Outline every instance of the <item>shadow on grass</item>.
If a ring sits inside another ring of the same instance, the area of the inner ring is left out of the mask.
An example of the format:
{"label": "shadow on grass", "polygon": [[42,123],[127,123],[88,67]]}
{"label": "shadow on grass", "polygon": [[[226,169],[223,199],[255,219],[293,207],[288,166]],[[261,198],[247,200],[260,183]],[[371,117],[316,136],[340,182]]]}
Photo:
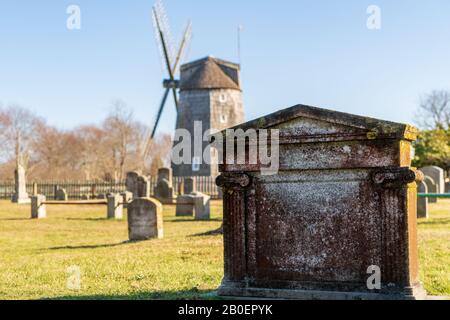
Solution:
{"label": "shadow on grass", "polygon": [[197,237],[214,236],[223,236],[223,227],[219,227],[221,228],[214,230],[203,233],[192,235],[189,237]]}
{"label": "shadow on grass", "polygon": [[219,298],[216,291],[202,290],[195,288],[191,289],[192,290],[172,291],[141,292],[126,295],[80,295],[74,295],[64,296],[52,298],[45,298],[41,300],[220,300],[220,296]]}
{"label": "shadow on grass", "polygon": [[126,241],[120,243],[114,244],[109,244],[95,245],[75,246],[69,246],[51,247],[46,250],[69,250],[88,249],[108,248],[110,248],[120,246],[128,244],[136,243],[138,242]]}
{"label": "shadow on grass", "polygon": [[8,218],[4,219],[0,219],[0,221],[30,221],[33,219],[29,218]]}
{"label": "shadow on grass", "polygon": [[181,218],[179,219],[172,220],[169,222],[222,222],[222,219],[218,218],[211,219],[205,220],[196,220],[192,218],[188,218],[182,219]]}
{"label": "shadow on grass", "polygon": [[450,224],[450,219],[448,218],[444,218],[442,219],[434,219],[430,221],[425,220],[421,221],[418,222],[418,225],[423,226],[441,225],[445,226]]}
{"label": "shadow on grass", "polygon": [[95,221],[93,222],[100,221],[122,221],[120,220],[114,220],[106,218],[67,218],[68,221]]}

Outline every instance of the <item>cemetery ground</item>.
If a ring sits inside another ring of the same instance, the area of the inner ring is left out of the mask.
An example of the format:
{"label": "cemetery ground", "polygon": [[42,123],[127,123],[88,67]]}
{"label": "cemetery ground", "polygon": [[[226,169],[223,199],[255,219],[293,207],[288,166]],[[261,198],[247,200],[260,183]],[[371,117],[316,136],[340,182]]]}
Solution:
{"label": "cemetery ground", "polygon": [[[223,276],[223,244],[221,235],[209,235],[206,233],[221,227],[221,202],[212,202],[212,221],[198,222],[191,218],[175,218],[175,206],[164,206],[164,239],[133,243],[125,242],[128,238],[126,217],[121,221],[110,221],[105,218],[107,209],[103,206],[52,206],[47,208],[48,218],[41,220],[29,220],[30,210],[28,205],[19,206],[3,200],[0,204],[0,299],[213,299],[212,292],[218,287]],[[450,296],[450,200],[442,200],[437,204],[431,204],[431,219],[419,221],[419,235],[421,278],[429,295]],[[70,290],[67,286],[68,279],[73,276],[68,269],[72,266],[80,267],[81,290]]]}

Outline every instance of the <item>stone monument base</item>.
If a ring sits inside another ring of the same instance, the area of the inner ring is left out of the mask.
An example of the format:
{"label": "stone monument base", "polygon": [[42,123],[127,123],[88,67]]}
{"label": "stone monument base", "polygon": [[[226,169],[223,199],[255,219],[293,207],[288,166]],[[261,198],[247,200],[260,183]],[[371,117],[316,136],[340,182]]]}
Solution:
{"label": "stone monument base", "polygon": [[177,199],[175,198],[163,198],[155,196],[154,198],[156,199],[164,205],[176,205],[177,201]]}
{"label": "stone monument base", "polygon": [[330,291],[312,290],[290,289],[274,289],[250,287],[245,287],[245,283],[224,281],[218,290],[218,295],[222,297],[240,299],[271,299],[294,300],[426,300],[427,296],[426,291],[420,286],[413,288],[408,288],[402,293],[384,293],[356,292]]}
{"label": "stone monument base", "polygon": [[30,204],[31,202],[31,198],[27,197],[16,197],[15,194],[12,198],[12,203],[21,204]]}

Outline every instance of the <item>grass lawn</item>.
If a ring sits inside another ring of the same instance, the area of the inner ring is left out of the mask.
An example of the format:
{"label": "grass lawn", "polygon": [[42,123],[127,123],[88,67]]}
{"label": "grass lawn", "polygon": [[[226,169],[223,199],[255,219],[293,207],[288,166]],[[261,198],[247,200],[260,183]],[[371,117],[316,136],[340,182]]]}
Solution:
{"label": "grass lawn", "polygon": [[431,204],[431,219],[420,219],[418,222],[418,227],[420,266],[420,271],[421,279],[429,295],[438,295],[450,296],[450,200],[439,200],[438,204]]}
{"label": "grass lawn", "polygon": [[[47,208],[48,218],[43,220],[29,220],[29,205],[19,206],[3,200],[0,204],[0,299],[159,299],[210,298],[209,294],[218,287],[223,275],[223,253],[221,236],[203,235],[221,226],[221,202],[214,202],[212,210],[213,220],[208,222],[196,222],[191,219],[180,219],[175,217],[174,206],[165,206],[164,239],[135,243],[125,243],[128,236],[126,218],[122,221],[109,221],[105,219],[106,207],[51,206]],[[419,221],[419,232],[422,281],[430,294],[450,296],[450,201],[442,201],[432,206],[432,219]],[[81,272],[81,290],[68,290],[67,284],[72,266],[76,266]]]}
{"label": "grass lawn", "polygon": [[[168,299],[207,297],[207,293],[217,288],[223,276],[223,253],[221,236],[204,236],[200,234],[220,228],[221,222],[221,210],[220,203],[213,203],[212,212],[213,221],[205,222],[195,222],[191,219],[175,218],[175,206],[166,206],[164,212],[164,239],[133,243],[125,243],[128,238],[127,221],[106,221],[106,206],[47,206],[48,219],[29,220],[30,210],[28,205],[20,206],[0,201],[0,299],[40,299],[44,298],[71,299]],[[67,289],[67,281],[73,273],[68,272],[68,267],[77,266],[81,272],[81,290],[77,291]]]}

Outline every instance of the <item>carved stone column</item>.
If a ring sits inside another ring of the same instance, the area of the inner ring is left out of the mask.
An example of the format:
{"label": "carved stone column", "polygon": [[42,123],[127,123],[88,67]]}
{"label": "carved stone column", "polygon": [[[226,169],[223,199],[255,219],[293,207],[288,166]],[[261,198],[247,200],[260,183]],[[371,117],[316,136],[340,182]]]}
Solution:
{"label": "carved stone column", "polygon": [[420,287],[418,276],[417,230],[416,227],[416,208],[417,186],[415,182],[423,180],[423,173],[406,167],[404,168],[388,168],[377,170],[373,173],[373,181],[377,187],[380,198],[381,214],[382,228],[381,226],[382,240],[382,261],[381,272],[383,287],[383,291],[400,290],[404,290],[407,295],[412,294],[415,289]]}
{"label": "carved stone column", "polygon": [[224,208],[224,250],[225,272],[225,281],[237,281],[241,280],[245,277],[247,270],[246,245],[246,196],[247,190],[251,184],[251,177],[244,173],[224,173],[217,178],[216,182],[219,187],[223,188]]}

